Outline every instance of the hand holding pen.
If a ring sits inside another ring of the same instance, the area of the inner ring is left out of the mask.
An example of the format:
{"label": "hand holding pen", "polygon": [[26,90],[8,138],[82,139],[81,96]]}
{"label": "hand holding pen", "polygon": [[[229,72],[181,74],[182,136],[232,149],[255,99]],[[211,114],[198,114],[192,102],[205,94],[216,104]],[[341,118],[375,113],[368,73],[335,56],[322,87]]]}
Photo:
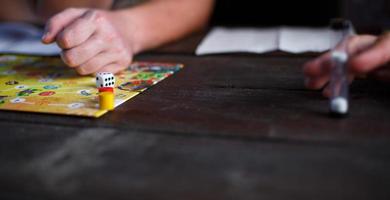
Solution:
{"label": "hand holding pen", "polygon": [[[390,33],[385,33],[380,36],[366,35],[357,35],[349,37],[345,42],[346,47],[348,50],[348,58],[346,71],[348,75],[348,81],[351,82],[355,76],[371,76],[377,79],[385,81],[390,81],[390,69],[389,65],[390,57]],[[308,62],[304,65],[303,70],[305,77],[305,84],[307,88],[316,90],[323,89],[324,96],[329,97],[331,96],[331,86],[328,84],[330,80],[332,66],[329,61],[331,60],[333,50],[319,57]]]}

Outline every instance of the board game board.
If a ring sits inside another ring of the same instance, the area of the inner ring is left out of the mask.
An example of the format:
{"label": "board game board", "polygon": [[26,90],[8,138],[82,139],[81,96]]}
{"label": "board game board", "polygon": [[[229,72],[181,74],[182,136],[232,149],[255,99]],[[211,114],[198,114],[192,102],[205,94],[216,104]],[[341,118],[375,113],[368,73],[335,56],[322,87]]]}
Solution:
{"label": "board game board", "polygon": [[[98,92],[95,83],[95,77],[91,76],[80,76],[73,70],[66,66],[59,58],[55,57],[23,56],[19,55],[0,55],[0,110],[7,110],[35,112],[93,117],[100,117],[108,111],[103,110],[99,110],[98,101]],[[116,107],[164,79],[178,71],[184,66],[179,64],[141,62],[135,62],[125,71],[116,75],[115,100],[115,107]]]}

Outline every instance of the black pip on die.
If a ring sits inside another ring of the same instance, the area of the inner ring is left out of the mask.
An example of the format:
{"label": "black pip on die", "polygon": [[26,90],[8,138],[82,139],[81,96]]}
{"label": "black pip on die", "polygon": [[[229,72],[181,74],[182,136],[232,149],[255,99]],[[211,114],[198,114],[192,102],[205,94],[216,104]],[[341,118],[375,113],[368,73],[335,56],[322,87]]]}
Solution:
{"label": "black pip on die", "polygon": [[115,85],[115,77],[112,73],[106,72],[100,72],[96,74],[96,85],[98,88],[107,87],[114,87]]}

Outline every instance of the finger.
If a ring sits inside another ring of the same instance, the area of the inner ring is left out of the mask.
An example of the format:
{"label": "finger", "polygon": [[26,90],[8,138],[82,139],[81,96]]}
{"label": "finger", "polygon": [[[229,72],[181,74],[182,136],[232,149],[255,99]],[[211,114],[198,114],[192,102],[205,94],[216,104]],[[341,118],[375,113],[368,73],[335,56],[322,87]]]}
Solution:
{"label": "finger", "polygon": [[69,8],[58,14],[49,19],[46,24],[44,34],[42,38],[42,42],[48,44],[54,42],[55,39],[57,35],[60,31],[74,20],[79,17],[84,13],[85,9],[79,9]]}
{"label": "finger", "polygon": [[324,97],[329,98],[331,97],[331,89],[329,85],[329,84],[323,89],[322,94]]}
{"label": "finger", "polygon": [[100,69],[99,68],[99,72],[110,72],[115,74],[120,72],[128,68],[128,65],[121,64],[117,63],[112,63],[110,64],[109,64],[105,66]]}
{"label": "finger", "polygon": [[64,50],[61,54],[62,59],[64,63],[71,67],[76,67],[86,62],[103,51],[108,46],[105,43],[98,34],[95,34],[85,42],[78,46],[68,50]]}
{"label": "finger", "polygon": [[348,38],[348,47],[347,45],[349,55],[354,55],[359,53],[363,51],[368,48],[374,44],[377,38],[376,36],[368,35],[361,35],[357,36],[353,36]]}
{"label": "finger", "polygon": [[[332,96],[332,89],[330,85],[331,84],[327,84],[324,88],[322,92],[323,96],[329,98]],[[351,84],[353,82],[354,78],[355,77],[351,74],[352,75],[348,75],[348,83]]]}
{"label": "finger", "polygon": [[390,61],[390,35],[388,34],[381,37],[377,40],[373,46],[357,55],[352,58],[351,59],[349,63],[350,70],[355,73],[359,74],[363,74],[376,69],[384,65]]}
{"label": "finger", "polygon": [[56,38],[57,44],[63,49],[69,49],[77,46],[81,44],[91,37],[96,30],[96,24],[91,22],[88,18],[84,17],[81,17],[76,19],[62,31],[60,32]]}
{"label": "finger", "polygon": [[105,66],[115,62],[115,61],[121,59],[119,58],[118,58],[117,54],[110,53],[104,52],[102,52],[97,55],[81,65],[76,68],[76,70],[79,74],[84,75],[90,74],[94,73],[98,71]]}
{"label": "finger", "polygon": [[121,50],[122,51],[114,50],[111,52],[117,55],[119,59],[118,58],[117,62],[112,63],[105,66],[100,69],[99,68],[99,72],[105,72],[117,73],[122,71],[128,68],[131,63],[133,58],[131,54],[130,55],[127,51]]}
{"label": "finger", "polygon": [[307,87],[309,89],[317,90],[323,88],[329,80],[329,76],[327,75],[323,75],[325,76],[322,76],[314,78],[306,78],[305,81],[305,87]]}
{"label": "finger", "polygon": [[325,54],[316,59],[305,64],[304,69],[304,74],[306,75],[305,82],[305,86],[306,88],[315,90],[323,88],[329,80],[329,77],[331,68],[331,64],[329,61],[330,57],[330,53],[329,52]]}
{"label": "finger", "polygon": [[319,57],[304,64],[303,71],[304,75],[308,77],[318,77],[328,73],[330,68],[329,64],[330,54],[331,56],[330,52],[328,52]]}

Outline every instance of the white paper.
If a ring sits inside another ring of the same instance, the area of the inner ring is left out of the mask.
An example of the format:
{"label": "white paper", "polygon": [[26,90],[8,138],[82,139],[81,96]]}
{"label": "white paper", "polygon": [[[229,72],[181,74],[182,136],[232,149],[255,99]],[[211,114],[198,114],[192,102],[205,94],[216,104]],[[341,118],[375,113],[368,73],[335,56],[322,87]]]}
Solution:
{"label": "white paper", "polygon": [[204,39],[197,49],[196,54],[199,55],[217,53],[249,52],[250,53],[262,53],[274,50],[277,45],[278,29],[273,28],[267,29],[252,29],[254,28],[238,29],[215,28],[207,35],[206,39]]}
{"label": "white paper", "polygon": [[31,25],[23,23],[0,23],[0,53],[16,53],[23,54],[46,55],[58,55],[62,50],[55,44],[46,45],[41,42],[41,38],[43,33],[43,30]]}
{"label": "white paper", "polygon": [[337,43],[339,39],[334,31],[327,28],[315,28],[293,27],[260,28],[225,28],[217,27],[212,30],[205,38],[198,47],[196,51],[197,55],[244,52],[255,53],[262,53],[279,50],[291,53],[318,52],[322,52],[330,49]]}
{"label": "white paper", "polygon": [[338,35],[336,32],[328,28],[307,28],[281,27],[280,32],[279,45],[278,50],[293,53],[316,52],[323,52],[328,50],[334,47],[339,40]]}

